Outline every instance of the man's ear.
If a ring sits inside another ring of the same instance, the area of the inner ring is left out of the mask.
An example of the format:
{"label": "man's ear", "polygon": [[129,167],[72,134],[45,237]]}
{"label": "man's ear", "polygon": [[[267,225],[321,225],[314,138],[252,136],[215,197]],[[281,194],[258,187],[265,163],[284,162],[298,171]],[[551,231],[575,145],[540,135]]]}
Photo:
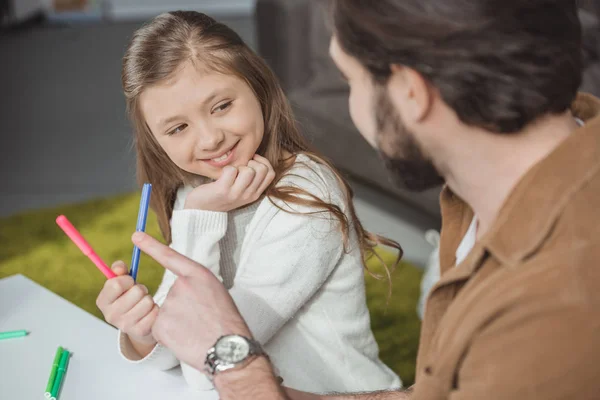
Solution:
{"label": "man's ear", "polygon": [[433,98],[430,86],[421,74],[412,68],[398,65],[391,65],[392,73],[388,83],[388,92],[393,103],[401,111],[402,117],[405,121],[414,123],[422,121],[427,116],[431,109]]}

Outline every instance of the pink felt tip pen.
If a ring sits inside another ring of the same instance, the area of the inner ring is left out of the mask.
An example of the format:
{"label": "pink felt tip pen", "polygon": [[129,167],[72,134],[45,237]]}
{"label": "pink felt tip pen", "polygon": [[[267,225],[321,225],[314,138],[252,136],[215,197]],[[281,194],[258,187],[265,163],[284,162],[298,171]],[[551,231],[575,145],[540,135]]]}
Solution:
{"label": "pink felt tip pen", "polygon": [[94,251],[84,238],[64,215],[60,215],[56,220],[56,222],[67,235],[77,246],[97,267],[108,279],[116,277],[114,273]]}

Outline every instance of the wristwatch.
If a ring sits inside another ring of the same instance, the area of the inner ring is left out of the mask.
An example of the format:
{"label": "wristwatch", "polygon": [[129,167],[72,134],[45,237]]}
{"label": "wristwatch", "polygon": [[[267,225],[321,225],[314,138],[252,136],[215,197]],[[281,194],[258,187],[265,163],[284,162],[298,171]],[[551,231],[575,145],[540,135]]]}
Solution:
{"label": "wristwatch", "polygon": [[217,372],[221,372],[238,367],[242,367],[258,356],[264,356],[268,357],[258,342],[252,339],[239,335],[226,335],[222,336],[216,341],[215,345],[208,350],[205,362],[205,370],[212,381]]}

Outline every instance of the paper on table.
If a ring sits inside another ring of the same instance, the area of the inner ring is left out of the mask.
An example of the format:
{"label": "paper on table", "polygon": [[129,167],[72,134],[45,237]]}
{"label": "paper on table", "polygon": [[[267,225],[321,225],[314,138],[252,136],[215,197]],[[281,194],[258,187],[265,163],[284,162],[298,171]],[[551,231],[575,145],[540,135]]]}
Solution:
{"label": "paper on table", "polygon": [[122,359],[117,350],[116,329],[21,275],[17,275],[0,280],[0,332],[17,326],[27,330],[31,333],[26,337],[0,342],[0,383],[2,398],[31,400],[42,399],[52,361],[57,347],[64,346],[73,353],[60,395],[60,400],[138,400],[218,400],[216,392],[193,392],[186,384],[179,369],[168,371],[156,371],[130,364]]}

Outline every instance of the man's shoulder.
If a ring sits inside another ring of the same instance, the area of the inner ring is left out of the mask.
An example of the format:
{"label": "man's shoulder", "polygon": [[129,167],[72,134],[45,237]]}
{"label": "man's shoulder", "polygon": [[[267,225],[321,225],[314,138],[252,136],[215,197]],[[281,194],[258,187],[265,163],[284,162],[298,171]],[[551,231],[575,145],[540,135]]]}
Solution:
{"label": "man's shoulder", "polygon": [[[545,232],[545,236],[531,252],[523,257],[515,264],[506,266],[506,271],[498,276],[499,284],[511,285],[524,297],[537,297],[537,301],[544,297],[553,297],[555,302],[577,302],[581,305],[600,302],[600,270],[598,263],[600,256],[600,171],[590,171],[589,180],[567,196],[560,197],[564,202],[555,216],[545,216],[554,222]],[[548,298],[547,303],[553,303]]]}
{"label": "man's shoulder", "polygon": [[563,209],[542,245],[529,259],[524,260],[523,265],[525,269],[540,270],[549,275],[554,274],[559,278],[555,281],[550,279],[556,286],[557,294],[572,291],[572,295],[582,300],[587,299],[596,302],[600,302],[600,270],[598,263],[600,256],[600,173],[595,173],[586,185],[573,194]]}
{"label": "man's shoulder", "polygon": [[[599,228],[600,214],[590,204],[588,210],[577,201],[573,201],[565,209],[546,239],[536,251],[516,264],[499,266],[497,273],[491,274],[491,280],[485,283],[490,286],[490,291],[481,291],[482,297],[477,301],[483,305],[496,304],[488,310],[493,313],[500,310],[533,315],[538,312],[549,313],[563,310],[567,308],[575,312],[589,312],[600,309],[600,268],[598,264],[600,257],[600,232]],[[501,293],[511,293],[507,297]]]}

